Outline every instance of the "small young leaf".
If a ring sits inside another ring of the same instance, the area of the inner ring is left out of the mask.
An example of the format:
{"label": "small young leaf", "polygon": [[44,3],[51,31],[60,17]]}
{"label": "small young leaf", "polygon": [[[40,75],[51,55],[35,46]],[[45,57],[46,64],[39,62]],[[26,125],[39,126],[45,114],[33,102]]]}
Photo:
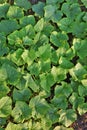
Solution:
{"label": "small young leaf", "polygon": [[60,110],[60,115],[59,122],[61,122],[64,126],[68,127],[76,120],[77,116],[75,112],[76,111],[71,110],[73,109],[69,109],[67,110]]}

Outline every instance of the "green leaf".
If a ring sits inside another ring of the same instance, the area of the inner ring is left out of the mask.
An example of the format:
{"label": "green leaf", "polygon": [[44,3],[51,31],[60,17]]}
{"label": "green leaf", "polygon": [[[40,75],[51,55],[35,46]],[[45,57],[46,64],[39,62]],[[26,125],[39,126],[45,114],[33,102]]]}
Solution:
{"label": "green leaf", "polygon": [[6,124],[6,118],[1,118],[0,116],[0,126],[2,126]]}
{"label": "green leaf", "polygon": [[80,96],[83,97],[87,95],[87,86],[79,85],[78,87],[78,91]]}
{"label": "green leaf", "polygon": [[38,32],[42,31],[44,27],[44,19],[42,17],[36,24],[34,27],[35,31]]}
{"label": "green leaf", "polygon": [[17,64],[17,66],[23,65],[24,61],[23,63],[23,60],[21,56],[23,52],[23,49],[19,48],[14,52],[15,53],[10,54],[10,57],[12,61],[16,64]]}
{"label": "green leaf", "polygon": [[0,44],[5,44],[6,42],[6,38],[4,33],[0,33]]}
{"label": "green leaf", "polygon": [[87,1],[85,0],[81,0],[81,1],[84,5],[87,9]]}
{"label": "green leaf", "polygon": [[3,32],[7,35],[16,30],[17,29],[19,29],[19,26],[16,20],[2,20],[0,23],[0,33]]}
{"label": "green leaf", "polygon": [[84,80],[81,80],[82,85],[87,86],[87,79],[82,79]]}
{"label": "green leaf", "polygon": [[69,4],[71,3],[64,3],[62,6],[62,11],[67,17],[71,19],[75,19],[78,15],[79,13],[80,15],[81,11],[79,4],[77,3]]}
{"label": "green leaf", "polygon": [[53,16],[56,10],[56,6],[50,5],[46,5],[44,8],[45,13],[44,16],[46,19],[46,20],[50,20]]}
{"label": "green leaf", "polygon": [[87,22],[87,12],[85,12],[85,14],[83,18],[84,21]]}
{"label": "green leaf", "polygon": [[86,113],[87,111],[87,103],[83,103],[78,106],[78,111],[80,115],[82,115]]}
{"label": "green leaf", "polygon": [[51,46],[49,44],[45,44],[47,45],[44,45],[38,48],[38,56],[44,61],[49,60],[47,59],[51,58]]}
{"label": "green leaf", "polygon": [[39,90],[39,85],[37,85],[37,84],[30,74],[28,74],[24,77],[26,81],[26,86],[27,86],[33,90],[34,92],[38,92]]}
{"label": "green leaf", "polygon": [[61,11],[59,10],[57,11],[56,11],[52,18],[52,21],[56,23],[61,19],[63,15]]}
{"label": "green leaf", "polygon": [[28,86],[26,86],[26,82],[25,78],[21,76],[20,79],[16,85],[16,89],[17,88],[20,90],[24,89]]}
{"label": "green leaf", "polygon": [[19,19],[21,27],[27,26],[27,25],[31,24],[33,27],[35,24],[35,19],[33,15],[28,15],[30,16],[25,16]]}
{"label": "green leaf", "polygon": [[58,97],[59,95],[63,95],[67,97],[69,97],[73,90],[72,91],[71,85],[66,83],[67,82],[61,82],[61,85],[57,85],[55,88],[55,96]]}
{"label": "green leaf", "polygon": [[10,115],[11,114],[12,106],[12,102],[10,97],[6,96],[7,97],[2,97],[0,100],[0,117],[6,117]]}
{"label": "green leaf", "polygon": [[45,46],[45,43],[46,45],[49,41],[48,37],[46,35],[42,34],[40,32],[38,33],[37,34],[34,39],[35,46],[34,44],[33,49],[37,50],[38,52],[38,48],[43,45]]}
{"label": "green leaf", "polygon": [[52,74],[55,80],[55,81],[59,82],[65,79],[66,79],[66,75],[67,71],[64,69],[60,67],[57,67],[53,66],[51,70],[51,74]]}
{"label": "green leaf", "polygon": [[63,31],[67,33],[71,33],[72,31],[72,27],[73,21],[70,19],[66,17],[67,18],[63,18],[59,21],[58,22],[57,24],[61,31]]}
{"label": "green leaf", "polygon": [[17,69],[12,66],[8,64],[3,64],[2,68],[5,69],[5,70],[7,74],[7,79],[8,83],[10,83],[12,85],[16,85],[20,78],[20,73],[16,70]]}
{"label": "green leaf", "polygon": [[87,56],[86,49],[87,51],[87,47],[86,40],[82,40],[78,50],[77,53],[80,58],[83,58]]}
{"label": "green leaf", "polygon": [[70,72],[69,70],[70,74],[73,78],[73,79],[77,80],[81,80],[84,79],[87,74],[87,72],[83,66],[79,63],[77,63],[75,67],[71,69],[70,68]]}
{"label": "green leaf", "polygon": [[59,62],[60,66],[66,69],[70,69],[75,65],[73,63],[68,60],[66,60],[68,59],[64,57],[60,57]]}
{"label": "green leaf", "polygon": [[0,86],[0,99],[8,94],[10,90],[6,83],[4,82],[2,83],[1,81]]}
{"label": "green leaf", "polygon": [[39,114],[37,113],[41,114],[42,118],[44,115],[45,113],[46,115],[50,107],[49,105],[45,100],[45,99],[39,97],[41,96],[35,96],[35,97],[31,99],[29,105],[31,108],[35,108],[36,113]]}
{"label": "green leaf", "polygon": [[0,70],[0,82],[3,81],[5,81],[7,78],[7,73],[5,68],[1,67]]}
{"label": "green leaf", "polygon": [[21,90],[14,89],[13,94],[13,100],[16,101],[29,101],[30,98],[32,94],[29,88],[23,88],[25,89]]}
{"label": "green leaf", "polygon": [[62,44],[65,44],[68,39],[68,36],[64,33],[53,31],[51,34],[50,38],[51,44],[52,42],[55,46],[60,47],[64,45]]}
{"label": "green leaf", "polygon": [[50,36],[51,32],[54,31],[54,26],[50,24],[52,23],[46,22],[45,22],[44,27],[42,31],[42,33],[46,35],[46,36]]}
{"label": "green leaf", "polygon": [[71,110],[73,109],[69,109],[67,110],[60,110],[60,115],[59,122],[61,122],[64,126],[68,127],[76,120],[77,116],[75,112],[76,111]]}
{"label": "green leaf", "polygon": [[68,103],[66,97],[62,95],[56,96],[58,97],[54,96],[54,97],[51,101],[52,104],[58,109],[66,109],[68,107]]}
{"label": "green leaf", "polygon": [[34,11],[37,16],[42,17],[44,14],[44,9],[45,3],[41,2],[37,2],[39,3],[32,6],[32,10]]}
{"label": "green leaf", "polygon": [[20,8],[16,6],[10,6],[8,12],[7,13],[7,17],[10,18],[14,19],[18,19],[24,16],[23,10]]}
{"label": "green leaf", "polygon": [[[87,27],[87,23],[83,22],[78,22],[78,21],[74,23],[73,22],[72,28],[73,26],[73,33],[76,37],[80,38],[84,38],[82,37],[86,36],[87,32],[86,27]],[[78,26],[77,27],[77,25],[78,25]]]}
{"label": "green leaf", "polygon": [[38,63],[32,63],[34,64],[30,64],[32,65],[27,68],[29,70],[31,75],[33,75],[38,76],[40,72],[40,67]]}
{"label": "green leaf", "polygon": [[52,121],[52,124],[56,123],[57,121],[58,123],[59,115],[57,110],[56,107],[52,106],[54,105],[52,103],[51,109],[50,107],[48,114],[47,112],[47,116],[50,118],[48,119]]}
{"label": "green leaf", "polygon": [[6,16],[6,14],[9,8],[9,4],[3,3],[5,4],[0,4],[0,18],[5,18]]}
{"label": "green leaf", "polygon": [[30,119],[31,117],[31,110],[28,105],[24,102],[20,101],[16,101],[16,103],[14,109],[12,110],[12,114],[11,114],[14,119],[14,121],[18,123],[23,122],[26,120]]}
{"label": "green leaf", "polygon": [[5,130],[22,130],[22,128],[23,130],[22,125],[18,124],[14,124],[11,122],[9,122]]}
{"label": "green leaf", "polygon": [[47,75],[43,73],[43,74],[40,75],[40,82],[41,86],[45,91],[49,93],[50,91],[51,86],[52,86],[55,82],[53,75],[49,73]]}
{"label": "green leaf", "polygon": [[83,97],[79,97],[77,94],[77,93],[74,92],[74,94],[73,92],[69,99],[70,103],[74,106],[73,107],[74,110],[78,108],[79,105],[84,103],[84,98]]}
{"label": "green leaf", "polygon": [[8,53],[9,52],[9,48],[5,45],[7,44],[4,44],[0,43],[0,56],[2,56]]}
{"label": "green leaf", "polygon": [[21,0],[21,3],[20,0],[14,0],[16,6],[20,7],[24,9],[26,11],[31,8],[31,3],[27,0]]}

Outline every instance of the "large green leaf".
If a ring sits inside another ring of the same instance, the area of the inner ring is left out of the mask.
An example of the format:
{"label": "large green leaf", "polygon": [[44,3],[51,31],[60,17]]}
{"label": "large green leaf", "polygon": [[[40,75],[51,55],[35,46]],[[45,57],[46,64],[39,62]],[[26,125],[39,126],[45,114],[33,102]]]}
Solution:
{"label": "large green leaf", "polygon": [[84,98],[82,97],[80,97],[76,94],[78,93],[72,93],[72,94],[69,99],[70,103],[74,106],[73,107],[74,110],[78,108],[79,105],[84,103]]}
{"label": "large green leaf", "polygon": [[65,79],[66,79],[66,75],[67,71],[64,69],[60,67],[57,67],[53,66],[51,72],[51,73],[53,76],[55,80],[55,81],[59,82]]}
{"label": "large green leaf", "polygon": [[61,85],[57,85],[55,88],[55,96],[58,97],[59,95],[63,95],[67,97],[69,97],[73,90],[72,91],[71,85],[66,83],[67,82],[61,82]]}
{"label": "large green leaf", "polygon": [[0,100],[0,117],[6,117],[10,115],[11,114],[12,106],[12,102],[10,97],[6,96],[7,97],[2,97]]}
{"label": "large green leaf", "polygon": [[56,96],[58,97],[54,96],[54,97],[51,101],[51,102],[56,108],[61,109],[66,109],[68,107],[68,103],[66,97],[62,95]]}
{"label": "large green leaf", "polygon": [[49,104],[44,100],[46,99],[40,98],[40,96],[37,96],[33,98],[30,100],[29,106],[33,109],[33,107],[38,115],[38,113],[41,114],[42,118],[43,117],[45,113],[46,115],[50,107]]}
{"label": "large green leaf", "polygon": [[[86,36],[87,32],[86,26],[87,28],[87,23],[83,22],[80,22],[76,21],[78,22],[73,23],[72,28],[73,26],[72,30],[73,29],[72,31],[75,36],[79,38],[84,38],[82,37]],[[77,25],[78,25],[78,26],[77,27]]]}
{"label": "large green leaf", "polygon": [[14,109],[12,110],[12,114],[11,114],[14,119],[15,122],[19,123],[20,122],[25,122],[23,121],[27,120],[31,118],[31,110],[27,104],[25,102],[21,101],[16,101],[16,103]]}
{"label": "large green leaf", "polygon": [[73,112],[73,109],[69,109],[67,110],[60,110],[60,115],[59,122],[61,122],[64,126],[68,127],[76,120],[77,116],[74,110]]}
{"label": "large green leaf", "polygon": [[20,8],[16,6],[10,6],[8,12],[7,13],[7,17],[10,18],[14,19],[18,19],[24,16],[23,10]]}
{"label": "large green leaf", "polygon": [[24,88],[26,89],[20,90],[14,89],[13,94],[13,100],[16,101],[28,101],[30,98],[32,94],[29,88]]}
{"label": "large green leaf", "polygon": [[62,44],[65,44],[68,39],[68,36],[64,33],[54,31],[51,33],[50,40],[55,46],[60,47],[64,45]]}
{"label": "large green leaf", "polygon": [[73,63],[68,60],[64,57],[60,57],[59,62],[60,66],[66,69],[69,69],[73,67],[74,66]]}
{"label": "large green leaf", "polygon": [[20,78],[20,73],[16,70],[17,69],[12,66],[8,64],[3,64],[2,68],[5,69],[5,70],[7,74],[7,79],[6,79],[8,82],[9,83],[12,85],[16,85]]}
{"label": "large green leaf", "polygon": [[71,33],[72,31],[72,27],[73,21],[70,19],[66,17],[62,18],[60,21],[59,20],[57,24],[60,29],[60,30],[64,31],[68,33]]}
{"label": "large green leaf", "polygon": [[77,17],[80,12],[81,14],[81,10],[79,4],[77,3],[69,4],[71,3],[64,3],[62,6],[62,10],[65,15],[71,19],[75,19],[76,17],[76,15]]}
{"label": "large green leaf", "polygon": [[49,60],[47,59],[51,58],[51,46],[49,44],[45,44],[47,45],[44,45],[38,48],[38,56],[44,61]]}
{"label": "large green leaf", "polygon": [[0,33],[3,32],[7,35],[8,34],[16,30],[17,29],[21,28],[20,27],[17,22],[16,20],[2,20],[0,23]]}
{"label": "large green leaf", "polygon": [[79,63],[77,63],[76,66],[71,69],[70,70],[70,74],[73,78],[73,79],[77,80],[81,80],[84,79],[87,74],[87,72],[85,68]]}

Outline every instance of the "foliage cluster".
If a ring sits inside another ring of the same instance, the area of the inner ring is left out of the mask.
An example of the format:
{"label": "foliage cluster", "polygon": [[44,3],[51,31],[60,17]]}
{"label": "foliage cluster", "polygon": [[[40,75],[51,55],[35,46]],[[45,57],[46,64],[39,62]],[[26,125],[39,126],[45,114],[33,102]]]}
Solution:
{"label": "foliage cluster", "polygon": [[[71,130],[70,125],[76,120],[78,115],[81,115],[87,112],[87,12],[85,11],[87,7],[87,0],[82,0],[82,4],[79,4],[78,0],[46,0],[46,3],[40,2],[32,6],[28,0],[14,0],[14,4],[12,6],[4,0],[0,0],[0,130]],[[82,10],[81,6],[84,6],[85,10]],[[33,14],[29,14],[32,10]]]}

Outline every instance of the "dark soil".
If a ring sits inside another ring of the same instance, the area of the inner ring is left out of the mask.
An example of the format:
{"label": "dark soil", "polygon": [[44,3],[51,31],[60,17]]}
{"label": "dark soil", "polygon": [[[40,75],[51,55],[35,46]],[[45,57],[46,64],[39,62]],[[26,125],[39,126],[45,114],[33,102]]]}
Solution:
{"label": "dark soil", "polygon": [[71,127],[75,128],[73,129],[76,130],[87,130],[87,113],[86,113],[83,115],[78,117],[77,121],[74,122]]}

